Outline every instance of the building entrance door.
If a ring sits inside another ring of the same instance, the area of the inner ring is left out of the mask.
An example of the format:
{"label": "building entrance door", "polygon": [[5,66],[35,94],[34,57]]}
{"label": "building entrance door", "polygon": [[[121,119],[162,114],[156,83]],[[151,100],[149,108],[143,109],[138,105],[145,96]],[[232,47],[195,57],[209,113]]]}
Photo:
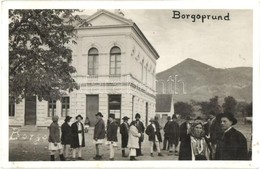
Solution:
{"label": "building entrance door", "polygon": [[25,102],[25,125],[36,125],[36,96],[31,96],[33,97],[26,97]]}
{"label": "building entrance door", "polygon": [[118,124],[120,124],[121,116],[121,95],[109,95],[109,110],[108,114],[115,114],[115,119]]}
{"label": "building entrance door", "polygon": [[88,117],[90,121],[90,126],[94,126],[96,123],[97,122],[96,115],[98,113],[99,109],[99,99],[98,95],[87,95],[86,98],[86,117]]}

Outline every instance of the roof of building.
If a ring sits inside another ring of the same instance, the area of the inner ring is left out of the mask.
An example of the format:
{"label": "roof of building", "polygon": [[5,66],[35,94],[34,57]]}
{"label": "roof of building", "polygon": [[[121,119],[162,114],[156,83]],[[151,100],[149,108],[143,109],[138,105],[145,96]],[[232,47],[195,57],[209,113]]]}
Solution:
{"label": "roof of building", "polygon": [[[123,26],[121,27],[129,26],[133,27],[133,29],[136,33],[143,41],[147,46],[153,54],[157,60],[160,57],[156,50],[154,48],[147,39],[139,28],[131,19],[127,19],[122,16],[118,14],[113,13],[106,10],[98,10],[97,12],[92,15],[89,16],[84,23],[78,26],[78,29],[91,29],[99,27],[105,28],[108,27],[113,27],[118,26],[116,27]],[[99,16],[101,15],[104,14],[113,18],[121,22],[121,24],[115,25],[107,25],[97,26],[90,24],[91,22],[92,21]]]}
{"label": "roof of building", "polygon": [[156,112],[170,112],[171,110],[171,105],[173,104],[172,101],[172,94],[157,94],[156,97]]}

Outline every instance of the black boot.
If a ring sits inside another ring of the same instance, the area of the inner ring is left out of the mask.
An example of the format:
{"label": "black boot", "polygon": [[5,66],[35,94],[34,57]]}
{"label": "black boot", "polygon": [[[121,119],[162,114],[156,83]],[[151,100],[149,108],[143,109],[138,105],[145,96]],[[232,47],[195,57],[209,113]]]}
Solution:
{"label": "black boot", "polygon": [[134,156],[130,156],[130,161],[132,161],[136,160]]}
{"label": "black boot", "polygon": [[59,156],[61,161],[66,161],[65,158],[63,154],[60,154]]}
{"label": "black boot", "polygon": [[50,155],[50,159],[51,161],[55,161],[55,156],[54,155]]}
{"label": "black boot", "polygon": [[102,156],[98,155],[96,155],[93,159],[97,160],[101,160]]}
{"label": "black boot", "polygon": [[125,154],[125,150],[122,150],[122,157],[127,157]]}

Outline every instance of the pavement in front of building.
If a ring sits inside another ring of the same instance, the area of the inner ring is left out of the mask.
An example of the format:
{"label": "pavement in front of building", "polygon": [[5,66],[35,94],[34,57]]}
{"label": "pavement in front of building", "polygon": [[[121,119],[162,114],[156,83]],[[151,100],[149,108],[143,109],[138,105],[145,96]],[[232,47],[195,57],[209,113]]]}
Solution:
{"label": "pavement in front of building", "polygon": [[[29,130],[31,129],[25,130],[20,128],[14,127],[9,127],[9,161],[49,161],[48,140],[48,129]],[[178,160],[178,156],[172,155],[168,155],[168,151],[162,151],[163,157],[157,156],[158,152],[154,152],[154,157],[150,157],[150,148],[148,138],[145,134],[145,140],[142,145],[143,145],[143,152],[144,156],[137,157],[138,160]],[[93,128],[91,128],[88,133],[85,133],[85,139],[86,147],[83,148],[82,156],[84,160],[89,161],[93,161],[93,157],[95,156],[95,147],[92,140],[93,136]],[[118,146],[115,151],[115,160],[129,160],[129,157],[122,157],[121,150],[121,138],[119,133],[118,135]],[[103,156],[103,160],[109,160],[109,148],[107,145],[103,144],[100,151]],[[56,160],[59,160],[58,154],[56,154]],[[130,153],[127,149],[126,154]],[[162,142],[161,145],[162,148]]]}

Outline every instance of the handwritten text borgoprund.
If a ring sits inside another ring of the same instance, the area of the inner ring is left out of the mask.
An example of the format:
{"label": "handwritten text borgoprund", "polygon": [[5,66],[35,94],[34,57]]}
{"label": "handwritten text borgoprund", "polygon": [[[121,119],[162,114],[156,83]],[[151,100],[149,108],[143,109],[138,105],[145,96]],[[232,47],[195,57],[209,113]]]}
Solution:
{"label": "handwritten text borgoprund", "polygon": [[228,12],[226,15],[217,15],[201,14],[190,14],[182,13],[179,11],[173,10],[173,14],[172,19],[181,19],[185,20],[183,19],[192,20],[190,21],[195,22],[199,21],[203,23],[207,20],[217,20],[230,21],[230,16]]}

